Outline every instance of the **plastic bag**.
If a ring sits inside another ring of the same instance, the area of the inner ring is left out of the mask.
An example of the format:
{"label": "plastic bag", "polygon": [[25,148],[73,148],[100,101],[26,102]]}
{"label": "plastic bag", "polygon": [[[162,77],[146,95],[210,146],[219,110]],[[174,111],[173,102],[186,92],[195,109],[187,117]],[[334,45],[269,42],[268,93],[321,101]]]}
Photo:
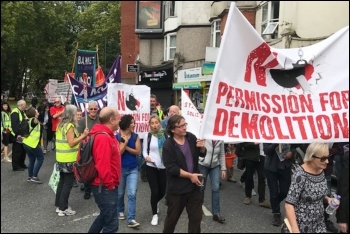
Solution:
{"label": "plastic bag", "polygon": [[52,173],[49,181],[49,185],[53,190],[56,193],[60,177],[60,173],[57,169],[56,163],[55,163],[53,168],[53,172]]}

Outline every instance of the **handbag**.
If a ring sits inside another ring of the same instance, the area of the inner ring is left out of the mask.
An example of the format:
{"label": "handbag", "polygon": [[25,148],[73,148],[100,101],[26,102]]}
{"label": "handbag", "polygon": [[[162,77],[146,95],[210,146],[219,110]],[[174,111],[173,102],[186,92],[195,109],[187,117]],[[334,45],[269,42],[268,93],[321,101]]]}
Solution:
{"label": "handbag", "polygon": [[59,182],[60,177],[60,173],[58,169],[57,171],[57,166],[55,162],[52,173],[50,177],[49,183],[48,183],[51,188],[53,189],[54,193],[56,193],[58,184]]}

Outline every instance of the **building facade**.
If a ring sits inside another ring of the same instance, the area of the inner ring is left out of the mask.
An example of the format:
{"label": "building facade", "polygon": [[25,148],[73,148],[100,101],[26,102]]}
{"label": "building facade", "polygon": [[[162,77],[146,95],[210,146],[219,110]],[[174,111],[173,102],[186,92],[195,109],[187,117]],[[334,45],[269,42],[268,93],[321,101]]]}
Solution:
{"label": "building facade", "polygon": [[[179,103],[181,87],[187,92],[195,105],[200,109],[204,107],[220,43],[224,30],[231,1],[152,1],[126,2],[122,1],[122,38],[121,42],[122,52],[122,76],[123,80],[133,81],[137,84],[145,84],[151,87],[151,92],[158,96],[158,101],[165,107]],[[291,1],[235,1],[237,6],[250,23],[270,46],[277,48],[296,48],[313,44],[325,39],[340,29],[349,25],[349,2],[335,1],[331,2]],[[127,63],[138,63],[139,69],[137,73],[126,72]]]}

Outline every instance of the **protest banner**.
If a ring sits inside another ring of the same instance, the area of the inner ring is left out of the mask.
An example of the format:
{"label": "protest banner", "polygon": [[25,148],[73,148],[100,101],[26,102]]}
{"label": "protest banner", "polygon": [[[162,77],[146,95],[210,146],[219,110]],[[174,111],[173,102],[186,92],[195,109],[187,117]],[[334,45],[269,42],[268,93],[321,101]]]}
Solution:
{"label": "protest banner", "polygon": [[[65,103],[66,101],[70,102],[70,100],[71,96],[67,95],[71,87],[70,87],[69,83],[63,82],[58,82],[58,80],[53,79],[49,79],[49,81],[47,85],[46,93],[46,97],[50,103],[53,103],[56,97],[58,97],[60,98],[62,103]],[[67,101],[67,96],[68,96],[68,100]]]}
{"label": "protest banner", "polygon": [[307,143],[315,141],[332,142],[349,141],[349,28],[345,27],[324,40],[313,45],[300,48],[278,49],[270,47],[245,18],[233,2],[230,8],[212,79],[204,113],[203,121],[200,133],[201,138],[221,140],[228,142],[241,141],[245,142],[298,143]]}
{"label": "protest banner", "polygon": [[135,121],[135,127],[134,131],[139,134],[140,138],[143,138],[149,131],[149,123],[148,123],[150,116],[150,87],[143,85],[131,85],[119,83],[109,83],[107,90],[107,102],[109,106],[116,108],[121,115],[130,114],[134,117]]}
{"label": "protest banner", "polygon": [[181,114],[185,119],[188,124],[187,127],[187,131],[193,133],[197,138],[199,137],[200,127],[202,123],[202,114],[198,111],[196,107],[191,100],[186,92],[182,89],[181,94]]}

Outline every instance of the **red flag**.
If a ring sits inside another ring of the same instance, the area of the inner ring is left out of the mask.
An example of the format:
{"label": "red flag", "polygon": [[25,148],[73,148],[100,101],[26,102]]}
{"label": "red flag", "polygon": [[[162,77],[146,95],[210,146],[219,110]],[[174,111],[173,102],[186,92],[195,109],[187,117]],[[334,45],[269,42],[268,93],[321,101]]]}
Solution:
{"label": "red flag", "polygon": [[96,87],[102,85],[105,81],[105,76],[101,67],[102,66],[98,66],[98,68],[96,70]]}

